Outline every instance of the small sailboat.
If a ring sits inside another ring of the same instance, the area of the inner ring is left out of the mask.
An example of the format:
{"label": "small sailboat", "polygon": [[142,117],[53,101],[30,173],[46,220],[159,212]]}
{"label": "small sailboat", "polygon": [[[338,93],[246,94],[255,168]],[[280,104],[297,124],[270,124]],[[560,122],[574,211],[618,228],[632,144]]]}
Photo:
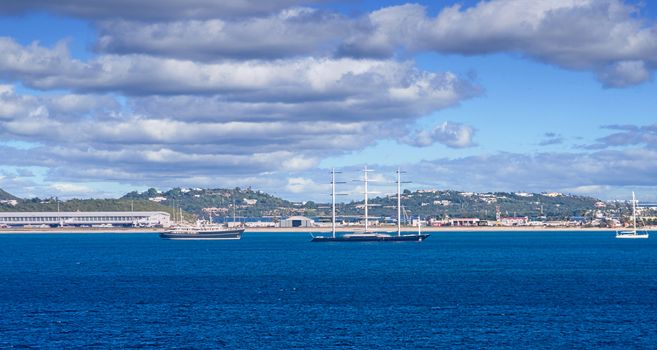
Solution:
{"label": "small sailboat", "polygon": [[421,232],[420,221],[418,217],[418,232],[410,234],[402,234],[401,229],[401,181],[400,177],[402,172],[398,169],[397,172],[397,211],[398,215],[397,220],[397,234],[369,231],[368,210],[370,204],[368,204],[368,177],[367,175],[370,170],[364,167],[364,195],[365,227],[364,231],[347,233],[340,236],[336,236],[335,217],[335,183],[335,170],[332,171],[332,236],[313,236],[312,242],[388,242],[411,241],[421,242],[428,238],[430,234],[425,234]]}
{"label": "small sailboat", "polygon": [[645,231],[641,233],[637,232],[637,228],[636,209],[637,201],[635,197],[635,193],[632,191],[632,223],[633,225],[631,230],[616,231],[616,238],[629,239],[642,239],[649,238],[649,234]]}

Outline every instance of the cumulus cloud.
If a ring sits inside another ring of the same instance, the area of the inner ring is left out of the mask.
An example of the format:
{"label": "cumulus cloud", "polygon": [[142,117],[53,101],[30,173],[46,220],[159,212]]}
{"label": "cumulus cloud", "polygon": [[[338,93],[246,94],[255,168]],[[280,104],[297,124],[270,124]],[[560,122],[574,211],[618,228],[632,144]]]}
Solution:
{"label": "cumulus cloud", "polygon": [[473,138],[476,130],[471,126],[460,123],[450,122],[443,122],[428,130],[422,130],[416,131],[409,135],[401,139],[401,142],[410,145],[418,147],[427,147],[437,143],[443,144],[451,148],[465,148],[474,146]]}
{"label": "cumulus cloud", "polygon": [[631,61],[622,61],[611,64],[599,70],[597,74],[600,81],[607,87],[614,87],[619,88],[638,84],[647,81],[651,79],[651,73],[646,64],[646,62],[639,60],[635,60]]}
{"label": "cumulus cloud", "polygon": [[640,126],[634,125],[611,125],[603,127],[606,129],[616,131],[608,135],[597,139],[595,144],[584,147],[585,148],[594,149],[598,149],[621,146],[645,145],[646,147],[657,148],[657,124]]}
{"label": "cumulus cloud", "polygon": [[[360,149],[381,138],[398,138],[405,126],[424,114],[454,105],[480,92],[477,86],[450,73],[437,73],[420,70],[410,62],[305,57],[271,61],[258,60],[205,63],[137,55],[133,56],[102,55],[85,62],[71,58],[64,43],[49,49],[36,44],[23,46],[6,37],[0,40],[6,54],[0,57],[0,71],[26,85],[44,89],[72,89],[78,92],[60,95],[28,96],[17,94],[11,87],[3,86],[0,97],[0,133],[5,139],[39,143],[43,147],[30,150],[36,155],[31,161],[34,165],[79,168],[81,164],[86,164],[77,176],[108,176],[133,181],[135,173],[144,172],[147,178],[158,172],[176,172],[181,167],[193,168],[186,176],[201,176],[209,171],[222,170],[241,174],[275,171],[309,169],[326,155]],[[121,103],[107,91],[127,94]],[[20,156],[6,159],[21,164],[25,162]]]}
{"label": "cumulus cloud", "polygon": [[82,185],[74,183],[54,183],[48,186],[57,192],[62,194],[73,195],[73,196],[78,195],[86,195],[90,193],[94,192],[94,190],[86,185]]}
{"label": "cumulus cloud", "polygon": [[[108,180],[145,185],[164,183],[199,181],[214,173],[227,173],[244,176],[266,172],[299,172],[314,168],[323,157],[360,149],[382,138],[398,138],[404,125],[420,115],[422,110],[412,105],[418,101],[414,98],[403,97],[396,110],[404,112],[401,116],[381,113],[376,119],[370,114],[361,115],[355,110],[352,115],[332,117],[329,113],[312,116],[312,107],[304,107],[289,115],[279,111],[269,115],[268,120],[242,120],[210,115],[203,118],[194,118],[195,110],[170,110],[169,116],[165,115],[165,108],[191,96],[168,97],[160,96],[155,99],[163,104],[157,111],[135,107],[144,101],[150,101],[149,97],[141,97],[125,106],[109,95],[87,94],[73,94],[30,96],[19,94],[10,86],[3,85],[0,90],[0,136],[4,140],[27,142],[34,145],[27,150],[5,144],[0,151],[3,155],[3,164],[17,166],[34,166],[49,169],[49,176],[59,182]],[[289,104],[304,104],[300,101]],[[375,108],[374,100],[369,104]],[[130,106],[140,111],[136,113]]]}
{"label": "cumulus cloud", "polygon": [[[422,148],[438,142],[454,149],[474,146],[475,127],[448,121],[431,129],[407,132],[418,118],[481,94],[481,87],[452,73],[422,70],[414,62],[399,59],[411,53],[432,52],[472,55],[509,52],[569,69],[592,71],[606,87],[626,87],[649,80],[657,64],[657,30],[653,22],[641,16],[639,9],[620,0],[569,0],[547,1],[481,1],[469,7],[453,4],[430,16],[421,5],[389,6],[358,17],[306,7],[315,1],[284,0],[264,3],[249,0],[209,1],[80,1],[11,0],[0,2],[0,15],[44,11],[89,19],[100,33],[92,57],[83,59],[72,56],[65,40],[47,47],[36,42],[26,46],[9,37],[0,37],[0,74],[5,82],[47,92],[43,94],[18,94],[11,85],[0,85],[0,151],[4,165],[47,168],[48,179],[62,185],[77,180],[106,180],[143,185],[218,185],[218,181],[238,185],[248,181],[262,183],[272,189],[304,189],[321,182],[307,175],[325,157],[361,149],[380,139],[398,140]],[[653,160],[654,130],[649,127],[613,127],[614,133],[598,140],[593,153],[524,155],[504,154],[423,163],[427,174],[440,174],[468,188],[487,181],[502,187],[524,181],[539,189],[567,176],[562,185],[582,189],[592,183],[611,186],[603,172],[611,166],[644,173],[640,166],[653,171],[644,161]],[[544,145],[561,142],[559,135],[545,135]],[[573,163],[579,178],[563,174],[561,164],[571,170]],[[646,147],[611,151],[608,146],[642,146]],[[29,150],[12,146],[12,141],[30,144]],[[481,169],[470,170],[473,163],[483,164]]]}
{"label": "cumulus cloud", "polygon": [[311,57],[270,61],[254,60],[205,63],[140,55],[121,56],[115,55],[101,55],[87,62],[71,59],[64,44],[59,44],[53,49],[44,48],[35,43],[25,47],[8,38],[0,38],[0,51],[5,52],[0,58],[0,72],[29,86],[40,89],[71,89],[79,91],[120,91],[128,95],[222,94],[225,98],[237,101],[267,101],[288,102],[292,101],[345,100],[354,105],[370,105],[372,95],[376,94],[383,103],[415,103],[430,109],[436,106],[453,104],[464,96],[475,94],[478,90],[452,73],[437,73],[419,70],[412,63],[387,60],[368,60],[319,58]]}
{"label": "cumulus cloud", "polygon": [[[566,192],[570,189],[588,186],[610,186],[615,188],[630,186],[654,186],[657,181],[657,150],[645,148],[633,148],[631,149],[573,153],[540,153],[536,154],[506,153],[473,156],[453,159],[439,159],[423,162],[411,166],[414,170],[413,181],[444,188],[461,189],[472,191],[515,191],[522,189],[538,192],[554,190]],[[608,198],[603,192],[596,195]]]}
{"label": "cumulus cloud", "polygon": [[262,15],[297,4],[309,4],[317,1],[309,0],[278,0],[274,1],[240,0],[142,0],[137,2],[129,0],[116,0],[112,1],[96,0],[61,0],[57,1],[41,0],[5,0],[0,3],[0,13],[9,14],[19,14],[31,11],[50,11],[64,15],[95,19],[114,18],[126,18],[146,21],[153,20],[163,20],[185,18],[203,19],[208,18],[244,16]]}
{"label": "cumulus cloud", "polygon": [[620,0],[603,0],[515,1],[493,0],[482,1],[471,7],[464,7],[458,4],[444,8],[435,17],[427,16],[424,6],[412,4],[389,7],[371,13],[363,20],[362,29],[345,40],[340,49],[343,54],[368,57],[390,56],[400,49],[416,52],[429,51],[473,55],[502,52],[514,52],[569,69],[594,71],[603,84],[610,87],[620,87],[637,84],[650,79],[651,73],[657,66],[657,26],[637,16],[638,9]]}
{"label": "cumulus cloud", "polygon": [[101,115],[106,117],[110,114],[114,114],[119,112],[121,108],[116,99],[108,95],[95,95],[65,94],[39,97],[35,96],[17,94],[14,87],[10,85],[0,85],[0,124],[3,120],[7,123],[19,120],[43,120],[51,117],[57,119],[74,119],[85,118],[97,115]]}
{"label": "cumulus cloud", "polygon": [[[316,192],[318,185],[311,179],[300,177],[294,178],[288,178],[286,188],[289,192],[294,193],[311,192],[309,191]],[[322,187],[327,187],[326,185]]]}
{"label": "cumulus cloud", "polygon": [[331,55],[336,43],[349,34],[353,21],[339,14],[307,8],[289,8],[268,16],[260,17],[237,18],[230,20],[217,19],[199,20],[182,20],[167,22],[144,23],[140,21],[110,20],[100,22],[98,26],[100,33],[96,49],[103,52],[119,54],[146,54],[194,60],[213,61],[228,58],[250,59],[278,58],[305,55]]}
{"label": "cumulus cloud", "polygon": [[[133,3],[69,0],[53,2],[38,0],[6,1],[0,4],[0,12],[9,13],[33,10],[41,10],[94,19],[100,34],[96,48],[102,52],[124,55],[153,55],[181,60],[217,61],[228,58],[251,59],[287,58],[308,55],[383,59],[395,56],[399,52],[432,52],[472,55],[505,52],[515,53],[569,69],[592,71],[606,87],[626,87],[650,80],[657,63],[657,24],[640,14],[640,7],[619,0],[481,1],[469,7],[458,4],[445,7],[434,16],[428,15],[423,5],[411,4],[385,7],[361,16],[347,16],[327,10],[298,7],[313,1],[283,1],[262,3],[248,0],[218,2],[203,0],[187,2],[170,0]],[[95,61],[97,69],[109,69],[112,74],[126,73],[118,67],[126,65],[115,57],[105,56],[103,62]],[[140,57],[142,70],[152,65],[153,69],[182,70],[190,67],[175,61],[163,66]],[[157,81],[170,86],[177,80]],[[38,55],[48,64],[49,56]],[[78,66],[76,72],[91,70]]]}
{"label": "cumulus cloud", "polygon": [[[467,191],[507,191],[512,192],[521,190],[536,192],[552,191],[588,195],[604,199],[614,199],[626,197],[631,189],[643,188],[642,198],[647,199],[655,196],[654,188],[657,181],[657,149],[643,148],[627,148],[620,150],[605,150],[590,152],[547,152],[532,154],[500,152],[464,157],[425,160],[415,163],[400,164],[402,170],[406,170],[403,180],[411,181],[410,188],[424,188],[453,189]],[[371,175],[381,179],[376,188],[382,195],[395,192],[394,181],[397,166],[370,164],[367,167],[376,170]],[[347,181],[361,177],[362,164],[338,169],[342,172],[339,178]],[[319,184],[325,184],[329,182],[326,171],[322,172],[315,171],[303,177]],[[362,186],[351,189],[350,199],[361,200]],[[345,184],[337,191],[344,192],[351,185]],[[317,196],[318,200],[327,200],[325,196]]]}

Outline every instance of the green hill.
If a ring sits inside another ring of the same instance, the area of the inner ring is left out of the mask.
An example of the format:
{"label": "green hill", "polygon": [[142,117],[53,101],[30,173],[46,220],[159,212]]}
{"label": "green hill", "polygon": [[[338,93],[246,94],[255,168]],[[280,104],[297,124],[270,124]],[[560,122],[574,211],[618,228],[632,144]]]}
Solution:
{"label": "green hill", "polygon": [[234,214],[241,217],[273,217],[294,215],[305,212],[304,208],[295,203],[285,200],[257,190],[236,188],[232,189],[188,189],[176,188],[163,192],[152,188],[144,192],[131,192],[120,198],[124,200],[156,201],[168,207],[179,207],[184,210],[202,217],[206,217],[211,213],[216,217],[230,217]]}
{"label": "green hill", "polygon": [[[176,188],[163,192],[152,188],[143,192],[131,192],[118,199],[73,199],[59,202],[59,211],[130,211],[163,211],[171,213],[180,208],[188,215],[203,217],[209,216],[229,218],[235,215],[239,217],[285,217],[296,215],[330,218],[330,204],[313,202],[295,203],[257,190],[236,188],[232,189],[197,189]],[[446,190],[421,190],[412,192],[406,189],[402,197],[402,205],[409,216],[416,216],[440,218],[451,217],[476,217],[482,219],[494,219],[498,208],[502,216],[524,216],[547,219],[563,219],[575,216],[592,216],[598,199],[588,197],[564,194],[514,193],[499,192],[491,193],[477,193]],[[0,190],[0,198],[17,199],[18,205],[0,204],[0,211],[56,211],[58,202],[54,198],[44,199],[20,199]],[[390,196],[370,198],[371,207],[369,214],[374,217],[396,217],[396,196]],[[359,216],[363,214],[363,201],[358,201],[338,204],[338,215],[347,216]],[[618,203],[619,209],[625,205]]]}
{"label": "green hill", "polygon": [[[589,197],[563,194],[514,193],[475,193],[446,190],[421,190],[413,192],[406,190],[402,197],[402,204],[409,215],[428,217],[477,217],[483,219],[494,219],[498,207],[502,216],[525,216],[537,218],[556,219],[590,215],[599,199]],[[175,206],[200,216],[207,216],[210,211],[214,216],[231,217],[234,211],[237,217],[285,217],[293,215],[304,215],[314,217],[330,217],[330,204],[313,202],[297,203],[285,200],[260,191],[249,189],[186,189],[176,188],[165,192],[150,189],[144,192],[131,192],[122,197],[123,200],[134,199],[145,201],[157,201],[169,207]],[[370,216],[391,217],[396,216],[396,196],[370,198],[370,204],[374,205],[369,212]],[[363,201],[353,201],[337,205],[339,215],[356,216],[363,214]]]}
{"label": "green hill", "polygon": [[19,198],[14,196],[7,192],[1,189],[0,190],[0,200],[18,200]]}
{"label": "green hill", "polygon": [[[447,217],[476,217],[482,219],[494,219],[498,208],[501,216],[526,216],[536,218],[563,219],[575,216],[582,216],[589,215],[599,200],[589,197],[565,194],[513,193],[500,192],[486,193],[462,192],[447,190],[423,190],[412,192],[406,190],[402,196],[402,204],[410,215],[428,217],[428,216],[440,218]],[[396,216],[394,207],[396,203],[396,196],[371,198],[370,203],[379,205],[371,208],[372,215],[389,216]],[[353,211],[361,202],[347,204],[347,209]]]}

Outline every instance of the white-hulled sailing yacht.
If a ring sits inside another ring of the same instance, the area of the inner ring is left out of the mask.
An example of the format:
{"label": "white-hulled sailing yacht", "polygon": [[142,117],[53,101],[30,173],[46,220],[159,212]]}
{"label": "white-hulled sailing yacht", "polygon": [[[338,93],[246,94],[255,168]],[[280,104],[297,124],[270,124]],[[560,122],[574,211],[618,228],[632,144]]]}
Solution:
{"label": "white-hulled sailing yacht", "polygon": [[649,236],[648,232],[638,233],[637,230],[636,207],[637,201],[635,197],[635,193],[632,191],[632,223],[633,225],[631,230],[617,231],[616,238],[631,239],[637,239],[648,238]]}

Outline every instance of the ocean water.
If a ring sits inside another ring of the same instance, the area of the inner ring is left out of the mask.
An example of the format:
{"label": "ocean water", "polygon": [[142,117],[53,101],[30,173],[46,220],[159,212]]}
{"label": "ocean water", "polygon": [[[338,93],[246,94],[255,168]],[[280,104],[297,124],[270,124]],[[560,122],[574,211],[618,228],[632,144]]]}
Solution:
{"label": "ocean water", "polygon": [[164,241],[154,234],[30,235],[0,235],[0,348],[125,348],[328,349],[377,348],[382,349],[563,348],[600,349],[657,348],[657,232],[647,240],[617,240],[608,232],[570,232],[488,233],[435,233],[423,243],[310,243],[308,235],[296,233],[246,233],[241,241]]}

